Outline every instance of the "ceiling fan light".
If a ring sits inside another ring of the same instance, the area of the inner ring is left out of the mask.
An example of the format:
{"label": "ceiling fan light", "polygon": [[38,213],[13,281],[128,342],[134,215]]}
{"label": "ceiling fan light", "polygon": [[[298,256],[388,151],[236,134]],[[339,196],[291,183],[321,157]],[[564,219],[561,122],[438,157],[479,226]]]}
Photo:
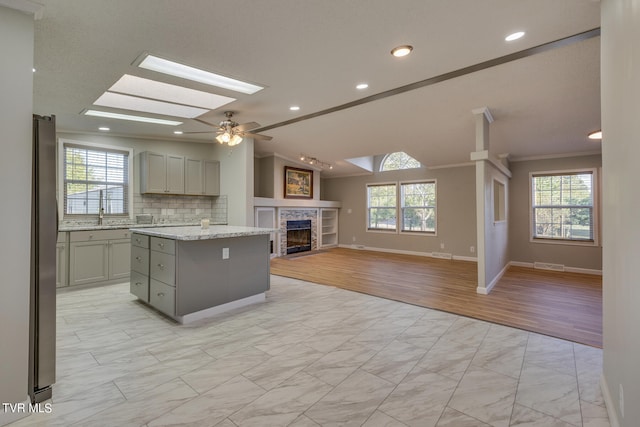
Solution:
{"label": "ceiling fan light", "polygon": [[233,146],[237,145],[242,142],[243,138],[239,135],[235,134],[237,135],[233,135],[228,143],[229,146]]}
{"label": "ceiling fan light", "polygon": [[229,134],[225,132],[225,133],[218,135],[215,139],[221,144],[228,143],[230,139],[230,135]]}

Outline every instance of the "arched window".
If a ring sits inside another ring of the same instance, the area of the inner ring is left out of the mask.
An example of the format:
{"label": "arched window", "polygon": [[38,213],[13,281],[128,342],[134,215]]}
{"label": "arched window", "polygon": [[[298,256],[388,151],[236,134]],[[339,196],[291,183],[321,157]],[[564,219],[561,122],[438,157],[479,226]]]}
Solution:
{"label": "arched window", "polygon": [[386,171],[408,169],[420,168],[421,166],[420,162],[404,152],[394,152],[386,155],[381,162],[380,171]]}

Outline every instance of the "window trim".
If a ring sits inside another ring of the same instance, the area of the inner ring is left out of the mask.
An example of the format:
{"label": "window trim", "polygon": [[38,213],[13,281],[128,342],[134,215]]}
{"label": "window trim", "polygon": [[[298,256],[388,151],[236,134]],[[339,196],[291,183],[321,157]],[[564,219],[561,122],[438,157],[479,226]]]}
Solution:
{"label": "window trim", "polygon": [[[529,242],[533,243],[563,245],[593,247],[599,246],[599,228],[600,230],[599,215],[600,206],[599,197],[600,189],[599,172],[599,168],[595,167],[586,168],[570,169],[544,171],[533,171],[529,172],[529,178],[528,182],[529,192]],[[533,231],[534,220],[533,219],[533,178],[536,176],[549,176],[554,175],[558,176],[567,175],[579,174],[582,173],[592,173],[592,197],[593,201],[592,205],[593,215],[593,240],[579,240],[557,239],[543,238],[535,237]]]}
{"label": "window trim", "polygon": [[128,190],[127,194],[129,210],[128,214],[109,215],[105,214],[105,218],[126,218],[133,219],[133,189],[134,185],[133,176],[134,152],[133,148],[121,146],[110,145],[62,138],[58,138],[57,151],[58,174],[57,174],[58,216],[60,221],[67,219],[79,218],[90,219],[96,219],[100,216],[97,214],[65,214],[64,207],[64,172],[65,166],[64,149],[65,145],[71,145],[96,149],[111,150],[115,151],[128,152]]}
{"label": "window trim", "polygon": [[[437,236],[438,234],[438,190],[437,179],[433,178],[434,179],[405,180],[398,183],[399,188],[398,197],[398,204],[399,220],[400,224],[399,229],[400,234],[410,235]],[[404,230],[404,216],[402,211],[403,207],[402,205],[403,201],[402,196],[402,184],[418,184],[420,183],[433,183],[435,186],[435,200],[436,202],[434,207],[435,221],[434,231],[426,231]]]}
{"label": "window trim", "polygon": [[[507,181],[502,179],[498,177],[493,177],[492,185],[491,190],[492,194],[491,203],[492,208],[493,224],[495,225],[507,223],[509,214],[509,199]],[[502,185],[503,195],[502,213],[504,214],[504,219],[496,219],[495,212],[496,203],[495,184],[496,182]],[[530,192],[532,186],[530,181]],[[532,197],[530,197],[530,204],[532,201]],[[531,231],[533,228],[531,225]]]}
{"label": "window trim", "polygon": [[[365,222],[365,228],[367,232],[381,233],[388,234],[398,234],[399,227],[398,212],[398,200],[399,195],[398,190],[398,182],[394,181],[392,182],[383,182],[367,183],[365,186],[366,197]],[[396,202],[394,207],[396,214],[396,221],[395,228],[393,229],[369,228],[369,215],[370,211],[369,198],[369,187],[384,186],[391,186],[391,185],[395,186],[396,190]]]}

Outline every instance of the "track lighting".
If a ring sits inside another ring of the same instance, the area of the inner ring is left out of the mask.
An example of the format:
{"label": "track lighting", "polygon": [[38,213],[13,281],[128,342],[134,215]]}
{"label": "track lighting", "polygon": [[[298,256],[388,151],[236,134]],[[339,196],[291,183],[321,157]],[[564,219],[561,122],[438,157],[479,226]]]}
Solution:
{"label": "track lighting", "polygon": [[313,166],[316,166],[322,169],[333,169],[333,165],[330,163],[319,160],[319,159],[312,156],[308,156],[301,153],[300,160],[301,161]]}

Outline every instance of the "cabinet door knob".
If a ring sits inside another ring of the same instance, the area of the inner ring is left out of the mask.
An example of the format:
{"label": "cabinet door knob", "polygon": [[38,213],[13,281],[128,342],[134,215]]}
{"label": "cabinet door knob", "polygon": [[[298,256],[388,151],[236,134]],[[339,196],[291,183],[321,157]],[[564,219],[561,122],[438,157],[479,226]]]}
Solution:
{"label": "cabinet door knob", "polygon": [[141,243],[141,240],[137,238],[135,239],[137,243]]}
{"label": "cabinet door knob", "polygon": [[89,239],[92,239],[93,237],[93,236],[91,233],[89,236]]}
{"label": "cabinet door knob", "polygon": [[141,257],[137,256],[136,257],[135,259],[139,262],[141,262]]}
{"label": "cabinet door knob", "polygon": [[164,265],[162,264],[158,264],[158,266],[160,269],[164,269]]}
{"label": "cabinet door knob", "polygon": [[158,244],[162,249],[164,247],[164,243],[158,243]]}
{"label": "cabinet door knob", "polygon": [[164,293],[158,293],[157,296],[160,297],[164,297]]}
{"label": "cabinet door knob", "polygon": [[142,283],[140,282],[136,282],[135,285],[138,286],[142,285]]}

